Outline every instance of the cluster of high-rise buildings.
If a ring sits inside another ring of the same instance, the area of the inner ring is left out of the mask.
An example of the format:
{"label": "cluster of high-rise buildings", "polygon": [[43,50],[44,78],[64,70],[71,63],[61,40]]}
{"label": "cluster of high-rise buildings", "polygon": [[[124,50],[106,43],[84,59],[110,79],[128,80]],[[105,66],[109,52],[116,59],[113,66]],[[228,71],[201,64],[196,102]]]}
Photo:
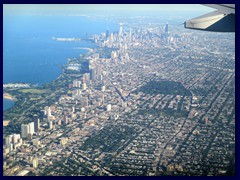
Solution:
{"label": "cluster of high-rise buildings", "polygon": [[13,135],[8,135],[5,140],[5,144],[7,148],[5,150],[6,153],[13,151],[13,150],[22,145],[22,139],[20,135],[21,134],[11,134]]}
{"label": "cluster of high-rise buildings", "polygon": [[[125,25],[122,23],[120,23],[120,27],[118,32],[114,32],[110,33],[107,30],[106,33],[102,33],[99,35],[95,35],[94,38],[95,43],[96,43],[101,47],[106,47],[110,48],[115,49],[111,54],[111,58],[115,59],[116,58],[122,58],[124,57],[128,58],[128,54],[127,50],[133,46],[136,45],[145,44],[145,46],[151,46],[151,41],[160,40],[161,45],[167,45],[169,46],[178,44],[178,42],[185,41],[189,40],[188,34],[184,34],[180,36],[174,31],[169,32],[169,25],[167,22],[162,28],[162,26],[151,28],[143,27],[141,28],[131,27],[131,25]],[[196,37],[192,38],[195,42],[196,38]]]}
{"label": "cluster of high-rise buildings", "polygon": [[[40,127],[40,119],[36,116],[33,117],[34,121],[27,124],[22,124],[21,127],[21,134],[16,134],[8,135],[5,139],[5,143],[4,154],[7,154],[11,152],[16,150],[23,145],[27,145],[25,144],[25,140],[28,141],[34,146],[38,147],[40,144],[40,142],[38,138],[33,138],[34,133],[36,133],[39,131]],[[32,162],[32,166],[33,168],[37,168],[38,166],[38,158],[33,158]]]}
{"label": "cluster of high-rise buildings", "polygon": [[[106,87],[105,82],[103,78],[102,64],[96,65],[97,61],[95,59],[91,59],[89,65],[90,72],[84,74],[81,78],[73,80],[71,84],[68,85],[69,91],[70,92],[69,96],[64,95],[60,97],[57,104],[60,106],[55,105],[47,106],[42,110],[43,121],[46,122],[45,127],[50,130],[57,126],[67,125],[73,121],[77,116],[85,119],[87,111],[91,108],[88,107],[98,106],[102,106],[107,111],[111,111],[112,105],[108,103],[106,105],[104,102],[104,92],[106,91]],[[31,137],[32,132],[33,122],[23,126],[23,130],[24,137]],[[66,106],[67,108],[63,109],[62,107]],[[95,86],[96,90],[92,87]],[[36,124],[34,120],[34,125]],[[69,105],[71,106],[69,109]]]}
{"label": "cluster of high-rise buildings", "polygon": [[21,134],[22,138],[25,138],[32,139],[32,136],[35,131],[34,130],[34,122],[32,122],[28,124],[22,124],[21,127]]}
{"label": "cluster of high-rise buildings", "polygon": [[10,135],[5,138],[5,143],[6,147],[5,149],[5,153],[12,152],[10,151],[16,150],[16,148],[21,146],[23,144],[23,140],[32,140],[33,138],[33,134],[38,132],[40,127],[40,119],[35,115],[33,118],[34,121],[27,124],[22,124],[21,127],[21,135],[19,134],[14,134]]}

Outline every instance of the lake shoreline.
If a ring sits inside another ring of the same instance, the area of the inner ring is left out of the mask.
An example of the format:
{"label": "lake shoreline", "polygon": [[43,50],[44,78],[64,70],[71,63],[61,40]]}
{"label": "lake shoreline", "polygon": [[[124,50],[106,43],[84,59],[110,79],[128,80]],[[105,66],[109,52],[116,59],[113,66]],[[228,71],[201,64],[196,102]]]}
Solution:
{"label": "lake shoreline", "polygon": [[8,93],[3,93],[3,98],[14,101],[16,101],[16,98],[11,95]]}

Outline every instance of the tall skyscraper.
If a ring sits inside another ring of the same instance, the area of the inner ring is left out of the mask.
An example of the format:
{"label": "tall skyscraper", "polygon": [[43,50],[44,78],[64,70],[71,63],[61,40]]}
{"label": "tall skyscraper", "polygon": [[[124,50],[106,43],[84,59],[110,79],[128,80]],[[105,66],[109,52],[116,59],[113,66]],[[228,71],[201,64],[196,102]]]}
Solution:
{"label": "tall skyscraper", "polygon": [[86,83],[83,83],[82,85],[82,89],[85,90],[86,90],[87,86]]}
{"label": "tall skyscraper", "polygon": [[11,138],[10,139],[8,135],[6,138],[5,136],[5,143],[6,147],[9,143],[12,143],[10,142]]}
{"label": "tall skyscraper", "polygon": [[29,132],[29,125],[25,124],[22,124],[21,127],[21,134],[22,138],[27,138],[27,136]]}
{"label": "tall skyscraper", "polygon": [[32,162],[33,164],[33,168],[37,168],[38,166],[38,158],[34,158]]}
{"label": "tall skyscraper", "polygon": [[34,131],[37,132],[39,131],[40,125],[40,119],[38,118],[36,119],[34,119]]}
{"label": "tall skyscraper", "polygon": [[12,143],[13,143],[13,135],[8,135],[10,136],[7,136],[5,140],[6,140],[6,145]]}
{"label": "tall skyscraper", "polygon": [[58,126],[61,126],[61,122],[62,122],[60,118],[58,121]]}
{"label": "tall skyscraper", "polygon": [[96,80],[96,69],[91,69],[91,73],[90,76],[91,80]]}
{"label": "tall skyscraper", "polygon": [[52,108],[48,107],[47,115],[50,116],[51,116],[51,109]]}
{"label": "tall skyscraper", "polygon": [[63,124],[66,125],[68,124],[68,116],[65,115],[63,120]]}
{"label": "tall skyscraper", "polygon": [[29,133],[33,134],[35,132],[34,129],[34,122],[32,122],[28,124],[29,126]]}
{"label": "tall skyscraper", "polygon": [[122,37],[123,35],[123,28],[122,23],[120,23],[119,36]]}
{"label": "tall skyscraper", "polygon": [[84,83],[88,81],[89,79],[89,73],[84,73],[82,79],[83,84]]}
{"label": "tall skyscraper", "polygon": [[165,34],[168,34],[169,29],[168,26],[168,22],[165,26]]}
{"label": "tall skyscraper", "polygon": [[13,144],[9,143],[11,144],[8,144],[9,151],[12,151],[13,149]]}
{"label": "tall skyscraper", "polygon": [[81,85],[81,81],[78,80],[77,82],[77,86],[79,89]]}
{"label": "tall skyscraper", "polygon": [[15,145],[18,141],[19,137],[17,134],[13,134],[13,142]]}
{"label": "tall skyscraper", "polygon": [[111,104],[108,104],[106,110],[109,111],[111,110]]}
{"label": "tall skyscraper", "polygon": [[101,86],[101,90],[103,93],[106,89],[106,88],[103,84],[103,86]]}
{"label": "tall skyscraper", "polygon": [[96,69],[97,76],[98,75],[102,74],[102,64],[99,64]]}

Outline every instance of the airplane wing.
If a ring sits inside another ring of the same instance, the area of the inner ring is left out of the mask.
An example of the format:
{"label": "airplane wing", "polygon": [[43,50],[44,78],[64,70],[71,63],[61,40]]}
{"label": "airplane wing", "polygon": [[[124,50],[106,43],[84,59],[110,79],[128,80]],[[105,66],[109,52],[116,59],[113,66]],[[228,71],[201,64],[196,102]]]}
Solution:
{"label": "airplane wing", "polygon": [[218,10],[215,11],[196,18],[184,22],[184,27],[188,29],[192,29],[208,31],[223,32],[235,32],[235,4],[202,4],[204,5]]}

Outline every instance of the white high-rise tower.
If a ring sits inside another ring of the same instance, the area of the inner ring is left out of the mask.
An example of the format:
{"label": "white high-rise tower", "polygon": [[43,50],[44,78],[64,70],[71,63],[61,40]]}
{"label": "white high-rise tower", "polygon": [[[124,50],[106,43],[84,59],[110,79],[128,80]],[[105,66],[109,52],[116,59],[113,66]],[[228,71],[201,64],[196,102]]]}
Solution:
{"label": "white high-rise tower", "polygon": [[28,124],[29,126],[29,133],[33,134],[35,132],[34,129],[34,122],[32,122]]}

